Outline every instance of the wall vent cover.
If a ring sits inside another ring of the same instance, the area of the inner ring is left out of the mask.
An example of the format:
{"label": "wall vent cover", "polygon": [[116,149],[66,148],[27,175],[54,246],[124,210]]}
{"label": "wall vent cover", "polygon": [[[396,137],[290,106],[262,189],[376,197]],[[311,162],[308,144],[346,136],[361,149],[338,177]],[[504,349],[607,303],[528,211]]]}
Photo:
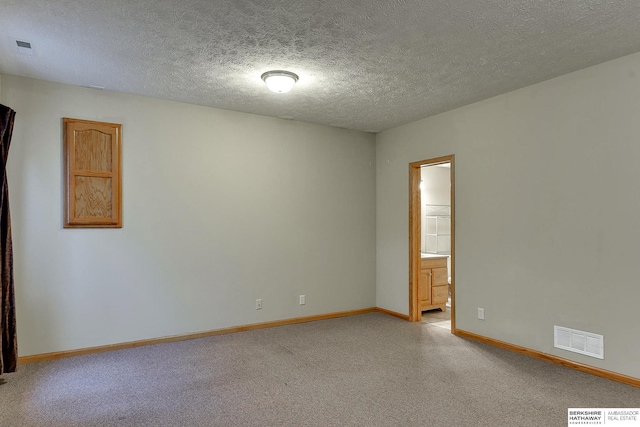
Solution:
{"label": "wall vent cover", "polygon": [[27,41],[20,40],[16,40],[16,44],[18,52],[22,54],[31,56],[33,55],[33,51],[31,43]]}
{"label": "wall vent cover", "polygon": [[601,335],[591,333],[558,326],[554,326],[554,347],[566,350],[601,359],[604,359],[604,337]]}

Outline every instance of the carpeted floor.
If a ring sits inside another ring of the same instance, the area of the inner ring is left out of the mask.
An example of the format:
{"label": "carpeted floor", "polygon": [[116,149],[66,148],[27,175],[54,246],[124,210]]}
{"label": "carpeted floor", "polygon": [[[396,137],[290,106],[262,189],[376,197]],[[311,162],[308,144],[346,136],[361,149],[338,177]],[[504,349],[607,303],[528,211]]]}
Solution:
{"label": "carpeted floor", "polygon": [[21,366],[17,373],[5,375],[6,383],[0,387],[0,426],[378,426],[566,426],[568,407],[640,407],[640,389],[476,342],[456,337],[443,328],[423,323],[411,323],[378,313],[368,314],[85,356]]}

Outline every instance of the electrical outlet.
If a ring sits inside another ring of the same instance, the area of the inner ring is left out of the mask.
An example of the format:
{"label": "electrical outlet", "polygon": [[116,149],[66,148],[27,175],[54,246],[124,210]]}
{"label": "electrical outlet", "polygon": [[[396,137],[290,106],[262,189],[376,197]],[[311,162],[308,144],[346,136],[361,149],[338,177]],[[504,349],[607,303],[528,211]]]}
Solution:
{"label": "electrical outlet", "polygon": [[256,299],[256,310],[261,310],[262,308],[262,299]]}
{"label": "electrical outlet", "polygon": [[478,308],[478,319],[481,320],[485,320],[485,312],[484,308]]}
{"label": "electrical outlet", "polygon": [[299,304],[301,305],[305,305],[306,303],[306,296],[304,295],[300,295],[299,300]]}

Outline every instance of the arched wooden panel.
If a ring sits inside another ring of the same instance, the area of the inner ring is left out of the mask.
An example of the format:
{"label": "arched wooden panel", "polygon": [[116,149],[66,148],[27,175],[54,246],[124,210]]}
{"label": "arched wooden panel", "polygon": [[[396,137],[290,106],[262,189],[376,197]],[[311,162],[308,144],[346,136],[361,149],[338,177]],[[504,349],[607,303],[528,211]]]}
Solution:
{"label": "arched wooden panel", "polygon": [[116,124],[63,118],[64,157],[65,165],[65,208],[64,228],[122,228],[121,199],[121,124]]}

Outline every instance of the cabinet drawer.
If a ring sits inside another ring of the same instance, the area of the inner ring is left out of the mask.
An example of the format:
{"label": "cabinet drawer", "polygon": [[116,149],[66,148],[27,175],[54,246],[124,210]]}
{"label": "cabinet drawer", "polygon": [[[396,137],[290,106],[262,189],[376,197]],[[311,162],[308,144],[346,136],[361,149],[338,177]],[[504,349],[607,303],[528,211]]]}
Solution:
{"label": "cabinet drawer", "polygon": [[432,268],[447,267],[447,257],[429,257],[425,258],[422,258],[420,264],[422,269],[428,268]]}
{"label": "cabinet drawer", "polygon": [[434,304],[443,303],[448,301],[448,286],[434,286],[436,287],[432,287],[432,304]]}
{"label": "cabinet drawer", "polygon": [[433,268],[432,271],[432,286],[448,285],[448,271],[446,267],[442,268]]}

